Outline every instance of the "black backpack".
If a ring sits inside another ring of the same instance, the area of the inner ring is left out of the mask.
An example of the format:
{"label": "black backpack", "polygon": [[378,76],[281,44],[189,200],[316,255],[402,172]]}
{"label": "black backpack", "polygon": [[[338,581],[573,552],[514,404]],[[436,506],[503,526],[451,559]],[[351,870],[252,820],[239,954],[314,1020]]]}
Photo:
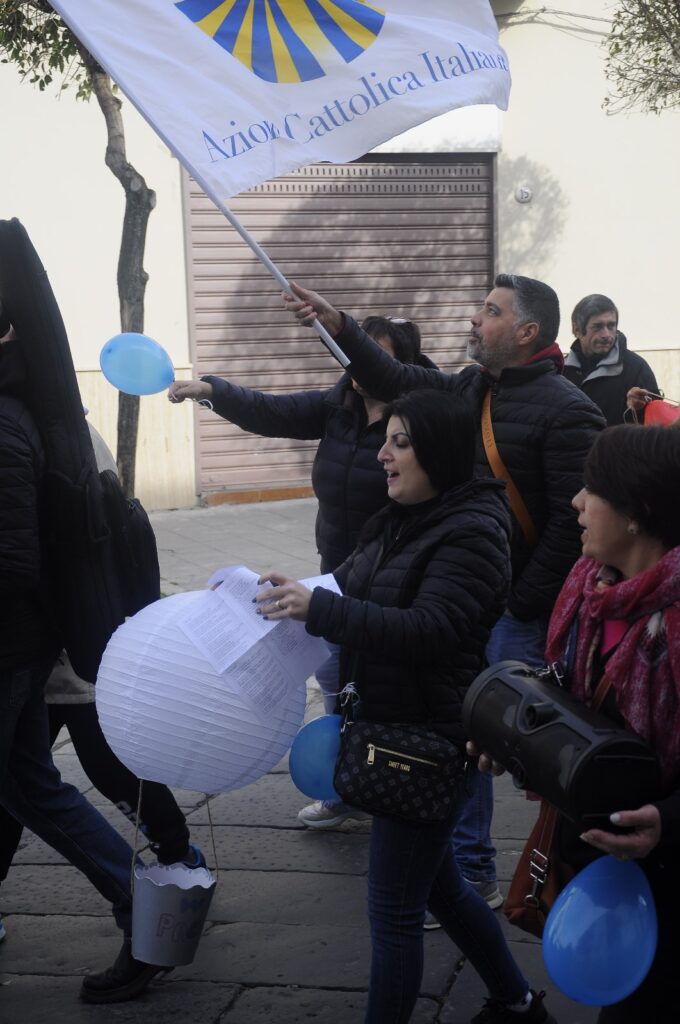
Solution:
{"label": "black backpack", "polygon": [[140,503],[126,499],[114,474],[99,473],[64,324],[45,271],[22,223],[14,219],[0,221],[0,301],[20,340],[27,368],[25,403],[33,415],[44,449],[47,471],[41,487],[45,519],[43,526],[45,573],[62,646],[66,649],[76,674],[94,683],[101,657],[114,630],[130,615],[159,597],[159,571],[154,532]]}
{"label": "black backpack", "polygon": [[112,470],[105,470],[98,474],[101,482],[105,521],[110,534],[110,538],[124,612],[127,617],[133,615],[142,608],[160,598],[160,573],[155,535],[147,514],[138,499],[125,497],[117,476]]}

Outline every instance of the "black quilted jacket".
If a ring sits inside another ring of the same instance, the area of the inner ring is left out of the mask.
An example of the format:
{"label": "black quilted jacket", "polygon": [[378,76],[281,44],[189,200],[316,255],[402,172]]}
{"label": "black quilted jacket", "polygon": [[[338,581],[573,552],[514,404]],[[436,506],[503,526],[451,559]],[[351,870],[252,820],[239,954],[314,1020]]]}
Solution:
{"label": "black quilted jacket", "polygon": [[17,395],[21,393],[11,361],[13,341],[0,346],[0,672],[30,665],[59,649],[53,632],[44,579],[45,575],[41,549],[44,460],[41,440],[31,414]]}
{"label": "black quilted jacket", "polygon": [[[312,470],[312,483],[319,505],[316,523],[316,541],[323,573],[331,571],[341,564],[355,548],[362,525],[387,502],[386,475],[377,460],[377,454],[384,441],[384,429],[380,421],[367,426],[364,401],[352,388],[350,375],[344,374],[331,390],[313,390],[281,395],[269,394],[235,385],[216,376],[208,376],[201,378],[213,385],[213,410],[243,429],[263,436],[302,439],[320,439]],[[422,356],[420,365],[434,367],[430,360]]]}
{"label": "black quilted jacket", "polygon": [[[368,523],[356,550],[334,574],[344,596],[319,587],[313,591],[306,627],[308,632],[342,645],[341,679],[355,681],[361,697],[360,717],[374,720],[416,722],[425,721],[444,734],[463,743],[460,710],[465,691],[482,668],[486,643],[492,626],[502,612],[510,583],[509,515],[501,484],[493,480],[476,480],[448,491],[440,498],[408,509],[391,502]],[[371,573],[384,542],[378,568],[371,582]]]}
{"label": "black quilted jacket", "polygon": [[[351,361],[348,369],[360,385],[385,402],[402,392],[418,387],[432,387],[451,391],[452,397],[465,396],[481,421],[481,404],[489,387],[492,393],[491,414],[497,448],[532,517],[540,541],[532,552],[515,521],[511,540],[513,579],[508,608],[517,618],[528,620],[548,615],[566,576],[581,552],[580,533],[571,500],[582,486],[582,468],[587,453],[604,421],[598,409],[584,394],[561,376],[551,358],[504,370],[497,381],[475,364],[454,375],[399,363],[374,344],[367,344],[367,336],[350,317],[345,316],[344,328],[335,340]],[[491,474],[479,430],[477,448],[477,469],[480,476]]]}

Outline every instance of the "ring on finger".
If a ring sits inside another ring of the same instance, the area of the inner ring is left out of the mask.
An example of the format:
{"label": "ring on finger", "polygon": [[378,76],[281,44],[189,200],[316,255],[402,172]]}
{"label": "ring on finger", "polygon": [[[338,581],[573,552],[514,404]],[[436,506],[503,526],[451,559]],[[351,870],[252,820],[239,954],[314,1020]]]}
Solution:
{"label": "ring on finger", "polygon": [[275,605],[278,610],[282,610],[282,606],[280,600],[276,600],[275,603]]}

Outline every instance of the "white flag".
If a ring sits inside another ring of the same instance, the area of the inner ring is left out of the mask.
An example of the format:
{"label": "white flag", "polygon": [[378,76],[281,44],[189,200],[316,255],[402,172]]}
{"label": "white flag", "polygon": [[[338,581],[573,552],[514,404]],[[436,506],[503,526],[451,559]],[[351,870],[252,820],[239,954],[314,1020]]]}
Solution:
{"label": "white flag", "polygon": [[455,107],[488,102],[506,110],[511,80],[506,55],[499,45],[496,24],[487,0],[180,0],[50,0],[55,9],[191,173],[217,201],[313,161],[347,162],[410,127]]}

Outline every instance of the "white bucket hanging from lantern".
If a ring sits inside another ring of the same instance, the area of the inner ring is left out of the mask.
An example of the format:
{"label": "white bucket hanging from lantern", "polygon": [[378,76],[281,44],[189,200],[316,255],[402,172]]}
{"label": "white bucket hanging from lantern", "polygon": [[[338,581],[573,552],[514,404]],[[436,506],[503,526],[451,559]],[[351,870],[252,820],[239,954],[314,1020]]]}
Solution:
{"label": "white bucket hanging from lantern", "polygon": [[[102,659],[96,686],[97,708],[102,730],[118,758],[140,778],[207,793],[228,791],[246,786],[271,770],[287,752],[302,722],[306,700],[305,678],[293,679],[267,690],[270,675],[274,677],[274,664],[260,648],[241,660],[238,674],[229,669],[219,673],[178,625],[205,601],[206,590],[169,596],[143,609],[115,630]],[[260,685],[259,706],[238,681],[250,677]]]}
{"label": "white bucket hanging from lantern", "polygon": [[181,864],[163,865],[157,863],[147,866],[136,865],[134,873],[131,953],[136,960],[159,966],[177,966],[190,964],[194,959],[218,879],[206,868],[189,868]]}

